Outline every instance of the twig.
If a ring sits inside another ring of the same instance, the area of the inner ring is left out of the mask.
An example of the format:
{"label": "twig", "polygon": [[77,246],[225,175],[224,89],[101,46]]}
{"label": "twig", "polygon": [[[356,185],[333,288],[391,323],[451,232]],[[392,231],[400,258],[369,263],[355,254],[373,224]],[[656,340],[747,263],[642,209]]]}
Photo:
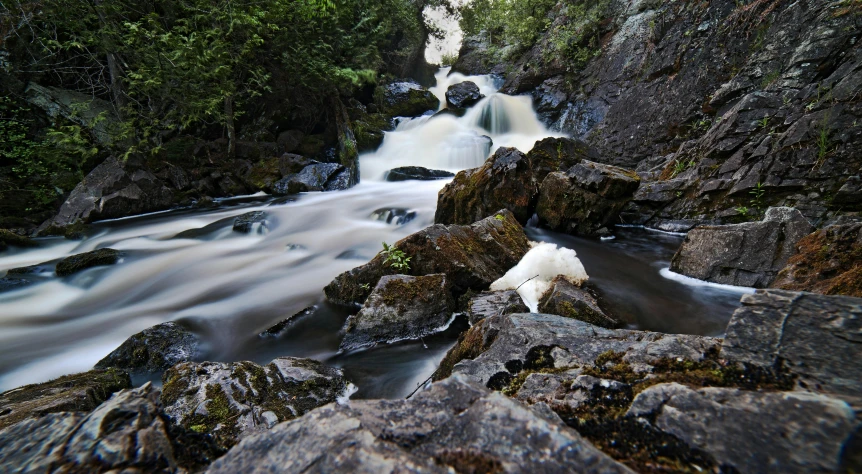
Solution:
{"label": "twig", "polygon": [[522,286],[531,280],[532,280],[540,276],[541,275],[537,275],[535,276],[530,278],[526,280],[518,286],[515,290],[516,291]]}
{"label": "twig", "polygon": [[415,393],[427,383],[432,380],[433,376],[433,373],[432,376],[430,376],[419,384],[417,385],[416,389],[407,396],[406,399],[410,399]]}

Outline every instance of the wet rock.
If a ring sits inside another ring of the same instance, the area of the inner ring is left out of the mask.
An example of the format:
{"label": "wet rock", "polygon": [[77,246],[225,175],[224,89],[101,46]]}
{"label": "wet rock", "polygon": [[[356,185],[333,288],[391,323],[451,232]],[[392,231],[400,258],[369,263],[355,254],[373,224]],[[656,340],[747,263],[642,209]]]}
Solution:
{"label": "wet rock", "polygon": [[324,288],[328,300],[334,303],[344,305],[362,304],[383,275],[402,273],[416,276],[443,273],[451,283],[454,296],[459,296],[469,289],[476,291],[486,290],[492,282],[503,276],[507,270],[517,264],[530,247],[523,230],[510,211],[503,210],[469,226],[454,226],[435,225],[413,234],[394,244],[396,248],[404,252],[406,257],[410,257],[409,270],[399,270],[384,262],[387,255],[379,254],[368,263],[340,275]]}
{"label": "wet rock", "polygon": [[432,387],[409,400],[352,401],[349,405],[329,405],[291,422],[279,425],[266,435],[249,438],[213,464],[209,472],[213,474],[243,472],[253,469],[280,472],[302,472],[310,470],[325,472],[429,472],[631,472],[628,468],[602,453],[573,430],[514,401],[457,377],[432,385]]}
{"label": "wet rock", "polygon": [[842,451],[859,424],[852,409],[845,402],[823,395],[801,392],[757,392],[726,388],[710,388],[694,389],[678,384],[660,384],[647,389],[637,396],[628,412],[630,416],[649,417],[656,428],[673,435],[692,446],[711,454],[719,464],[740,472],[837,472],[842,469],[842,457],[853,454]]}
{"label": "wet rock", "polygon": [[21,278],[0,278],[0,292],[16,290],[36,283],[35,281]]}
{"label": "wet rock", "polygon": [[735,312],[728,326],[720,355],[730,361],[769,368],[781,368],[798,376],[797,384],[810,390],[822,391],[846,400],[856,407],[862,407],[862,299],[842,296],[827,296],[778,290],[760,290],[754,294],[742,296],[742,307]]}
{"label": "wet rock", "polygon": [[600,229],[611,224],[623,208],[631,199],[641,180],[636,173],[625,169],[588,161],[584,161],[565,172],[552,172],[542,181],[536,211],[540,225],[556,230],[578,235],[596,235]]}
{"label": "wet rock", "polygon": [[468,36],[463,39],[459,52],[458,59],[453,65],[451,71],[461,73],[465,75],[475,75],[494,74],[501,75],[506,73],[507,68],[504,59],[508,53],[512,52],[513,48],[509,47],[500,48],[496,47],[491,47],[490,41],[487,34],[484,32],[474,36]]}
{"label": "wet rock", "polygon": [[417,215],[416,211],[408,210],[410,209],[394,208],[382,208],[384,209],[379,209],[373,212],[370,217],[375,220],[384,222],[398,226],[403,225],[415,219]]}
{"label": "wet rock", "polygon": [[399,167],[388,171],[385,176],[385,180],[390,182],[412,180],[428,180],[447,179],[455,176],[455,174],[447,171],[437,170],[433,170],[416,166],[409,166],[407,167]]}
{"label": "wet rock", "polygon": [[70,275],[93,267],[100,266],[112,265],[117,263],[123,254],[116,250],[108,248],[101,249],[71,256],[59,261],[55,270],[56,275],[62,277]]}
{"label": "wet rock", "polygon": [[484,319],[492,316],[516,313],[522,313],[529,312],[528,308],[523,302],[519,294],[513,290],[504,290],[502,291],[486,291],[482,292],[470,299],[467,305],[467,313],[470,325],[473,325]]}
{"label": "wet rock", "polygon": [[273,186],[272,192],[276,195],[283,195],[296,194],[301,192],[322,191],[326,190],[328,182],[339,175],[344,170],[343,166],[337,163],[315,163],[305,167],[299,173],[288,176],[276,182]]}
{"label": "wet rock", "polygon": [[105,370],[94,370],[82,373],[64,376],[48,382],[20,387],[0,394],[0,430],[28,418],[40,417],[50,413],[67,412],[90,412],[108,398],[112,393],[131,386],[131,380],[126,372],[113,368]]}
{"label": "wet rock", "polygon": [[862,260],[862,223],[855,222],[828,226],[800,239],[796,245],[797,254],[791,257],[770,286],[774,288],[797,291],[806,291],[831,295],[841,295],[862,297],[862,268],[859,264]]}
{"label": "wet rock", "polygon": [[449,86],[449,87],[445,94],[446,100],[448,105],[455,108],[464,108],[469,107],[475,104],[485,96],[480,93],[479,87],[474,83],[470,81],[465,81],[460,83]]}
{"label": "wet rock", "polygon": [[178,363],[191,360],[198,355],[200,341],[198,337],[180,325],[174,322],[168,322],[154,326],[132,336],[95,365],[95,369],[105,369],[111,367],[122,369],[134,373],[153,373],[162,371]]}
{"label": "wet rock", "polygon": [[314,314],[319,307],[315,305],[304,309],[297,313],[283,320],[257,335],[262,338],[269,337],[277,337],[284,333],[289,326],[299,319]]}
{"label": "wet rock", "polygon": [[436,110],[439,106],[439,100],[429,91],[418,84],[411,82],[395,82],[378,88],[375,92],[375,101],[381,114],[392,116],[416,117],[430,110]]}
{"label": "wet rock", "polygon": [[238,216],[234,221],[232,229],[236,232],[248,234],[252,232],[256,227],[258,233],[263,233],[268,227],[268,214],[263,211],[252,211]]}
{"label": "wet rock", "polygon": [[297,154],[286,153],[278,157],[267,158],[259,161],[251,167],[245,179],[259,189],[271,194],[274,184],[285,177],[301,172],[307,166],[315,161]]}
{"label": "wet rock", "polygon": [[19,235],[6,229],[0,229],[0,251],[5,250],[8,246],[19,247],[33,247],[37,245],[36,242],[24,236]]}
{"label": "wet rock", "polygon": [[361,112],[356,118],[352,118],[351,123],[359,152],[374,151],[381,145],[384,139],[385,132],[394,130],[394,124],[390,117],[377,113],[369,113]]}
{"label": "wet rock", "polygon": [[418,339],[442,330],[450,320],[455,309],[455,304],[450,292],[449,284],[445,274],[433,274],[417,277],[402,275],[386,275],[381,278],[358,314],[349,317],[344,326],[345,336],[340,345],[340,350],[349,351],[371,346],[378,343],[409,339]]}
{"label": "wet rock", "polygon": [[613,329],[622,326],[621,322],[605,313],[600,307],[596,297],[588,291],[573,284],[563,277],[558,275],[551,283],[551,288],[539,299],[538,312],[558,315],[572,318],[605,328]]}
{"label": "wet rock", "polygon": [[333,402],[348,391],[348,384],[341,371],[310,359],[280,357],[263,366],[247,361],[231,363],[204,362],[200,363],[186,362],[174,366],[163,374],[164,387],[161,397],[165,412],[175,424],[195,432],[212,434],[221,446],[228,447],[250,434],[267,430],[279,422],[300,416],[314,408]]}
{"label": "wet rock", "polygon": [[763,221],[719,226],[701,226],[690,231],[672,260],[670,270],[698,279],[718,283],[759,288],[767,287],[795,252],[795,244],[812,231],[812,226],[799,211],[791,208],[769,208]]}

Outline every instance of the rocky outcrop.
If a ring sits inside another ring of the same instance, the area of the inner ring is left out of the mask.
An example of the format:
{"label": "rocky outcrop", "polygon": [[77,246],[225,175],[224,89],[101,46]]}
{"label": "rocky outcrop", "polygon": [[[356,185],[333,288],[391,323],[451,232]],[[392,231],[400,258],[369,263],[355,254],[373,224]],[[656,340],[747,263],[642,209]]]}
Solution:
{"label": "rocky outcrop", "polygon": [[268,227],[268,214],[263,211],[254,211],[242,214],[234,219],[232,230],[236,232],[247,234],[252,233],[256,228],[258,233],[264,233]]}
{"label": "rocky outcrop", "polygon": [[455,308],[455,304],[450,292],[449,284],[445,274],[433,274],[422,276],[388,275],[381,277],[359,313],[350,316],[345,323],[344,328],[345,336],[340,345],[340,350],[349,351],[363,348],[383,342],[391,342],[408,339],[418,339],[444,329],[451,319]]}
{"label": "rocky outcrop", "polygon": [[395,181],[418,180],[433,180],[450,178],[455,176],[455,174],[447,171],[437,170],[433,170],[416,166],[410,166],[406,167],[399,167],[388,171],[385,176],[385,180],[393,182]]}
{"label": "rocky outcrop", "polygon": [[300,419],[280,425],[264,436],[256,436],[245,440],[213,464],[209,472],[213,474],[241,472],[252,470],[287,472],[319,471],[324,472],[426,473],[463,472],[546,472],[629,473],[629,469],[600,452],[576,432],[563,426],[559,419],[538,410],[533,410],[458,377],[438,383],[410,400],[372,401],[354,401],[349,405],[332,405],[319,409]]}
{"label": "rocky outcrop", "polygon": [[28,238],[17,234],[5,229],[0,229],[0,252],[7,249],[8,246],[28,248],[37,245],[35,242]]}
{"label": "rocky outcrop", "polygon": [[503,276],[507,270],[517,264],[530,247],[523,229],[512,213],[506,210],[502,210],[470,225],[434,225],[396,242],[394,246],[410,258],[408,270],[396,269],[386,262],[386,254],[380,253],[368,263],[340,275],[324,288],[327,299],[335,304],[354,305],[363,303],[382,276],[403,273],[415,276],[443,273],[451,283],[454,296],[459,296],[469,289],[476,291],[486,290],[491,283]]}
{"label": "rocky outcrop", "polygon": [[501,75],[505,74],[507,68],[504,59],[508,53],[512,52],[513,47],[503,48],[490,47],[489,33],[483,32],[482,34],[474,36],[468,36],[464,38],[461,44],[458,58],[451,68],[451,73],[458,72],[467,75],[477,75],[490,74]]}
{"label": "rocky outcrop", "polygon": [[286,195],[295,194],[303,192],[336,190],[345,189],[350,186],[343,186],[338,179],[339,175],[346,169],[338,163],[324,163],[314,162],[303,168],[299,173],[287,176],[273,184],[272,189],[273,194],[278,195]]}
{"label": "rocky outcrop", "polygon": [[267,430],[279,422],[300,416],[316,407],[333,402],[348,391],[348,384],[341,371],[310,359],[280,357],[263,366],[248,361],[231,363],[204,362],[200,363],[186,362],[174,366],[163,374],[164,385],[161,397],[165,412],[175,424],[197,433],[210,433],[221,446],[228,447],[250,434]]}
{"label": "rocky outcrop", "polygon": [[175,322],[168,322],[154,326],[132,336],[95,365],[96,369],[118,368],[133,373],[154,373],[162,371],[178,363],[192,360],[199,355],[200,341],[197,336]]}
{"label": "rocky outcrop", "polygon": [[493,316],[500,315],[529,312],[528,308],[523,302],[519,294],[513,290],[505,290],[501,291],[484,291],[473,297],[468,301],[466,311],[470,325],[474,325],[482,320]]}
{"label": "rocky outcrop", "polygon": [[20,387],[0,394],[0,430],[28,418],[40,417],[50,413],[67,412],[90,412],[116,391],[132,386],[129,374],[114,368],[105,370],[94,370],[82,373],[64,376],[48,382]]}
{"label": "rocky outcrop", "polygon": [[448,106],[456,108],[466,108],[475,104],[484,97],[479,88],[476,84],[470,81],[465,81],[449,86],[445,94]]}
{"label": "rocky outcrop", "polygon": [[55,271],[56,275],[62,277],[77,273],[90,268],[115,264],[120,260],[122,253],[116,250],[108,248],[101,249],[71,256],[64,259],[57,263]]}
{"label": "rocky outcrop", "polygon": [[600,307],[596,297],[587,290],[574,285],[565,278],[561,276],[554,279],[551,283],[551,288],[539,299],[538,312],[563,316],[586,322],[598,326],[611,329],[620,327],[623,323],[605,313]]}
{"label": "rocky outcrop", "polygon": [[421,115],[428,111],[436,111],[439,106],[439,99],[426,89],[413,82],[394,82],[378,88],[375,92],[375,102],[380,112],[389,116],[395,116],[412,117]]}
{"label": "rocky outcrop", "polygon": [[748,223],[718,226],[700,226],[689,232],[680,248],[672,259],[670,270],[698,279],[724,284],[761,288],[769,286],[795,252],[796,243],[812,231],[812,226],[798,210],[787,208],[770,208],[762,221]]}
{"label": "rocky outcrop", "polygon": [[832,225],[819,230],[801,239],[796,245],[796,254],[789,259],[786,266],[780,271],[770,287],[796,291],[806,291],[831,295],[841,295],[862,297],[862,236],[862,223],[855,223]]}
{"label": "rocky outcrop", "polygon": [[266,158],[259,161],[251,167],[246,177],[249,182],[259,189],[269,193],[272,192],[274,184],[287,176],[294,175],[300,172],[307,166],[315,162],[315,161],[300,155],[286,153],[281,156]]}

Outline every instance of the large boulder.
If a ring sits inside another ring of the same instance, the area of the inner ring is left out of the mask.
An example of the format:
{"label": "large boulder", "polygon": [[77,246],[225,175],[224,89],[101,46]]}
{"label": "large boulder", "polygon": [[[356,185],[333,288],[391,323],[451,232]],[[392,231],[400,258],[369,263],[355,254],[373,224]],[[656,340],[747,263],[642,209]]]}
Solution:
{"label": "large boulder", "polygon": [[93,267],[111,265],[116,264],[122,256],[121,252],[114,249],[104,248],[88,252],[71,256],[64,259],[57,263],[55,272],[57,276],[64,277]]}
{"label": "large boulder", "polygon": [[[307,166],[315,161],[297,154],[286,153],[278,157],[272,157],[263,159],[254,164],[244,178],[257,188],[266,192],[271,193],[275,183],[287,176],[301,172]],[[282,135],[291,133],[285,131]]]}
{"label": "large boulder", "polygon": [[520,295],[514,290],[503,290],[499,291],[485,291],[478,294],[473,297],[468,301],[466,311],[470,325],[473,325],[484,319],[498,315],[529,312],[529,308],[524,303]]}
{"label": "large boulder", "polygon": [[380,112],[386,115],[410,117],[418,116],[430,110],[436,111],[439,106],[439,99],[432,93],[418,84],[411,82],[395,82],[376,88],[374,98]]}
{"label": "large boulder", "polygon": [[439,331],[446,327],[455,309],[455,304],[450,292],[449,284],[445,274],[433,274],[424,276],[386,275],[381,278],[358,314],[349,317],[344,326],[345,336],[340,346],[340,350],[349,351],[373,345],[378,343],[409,339],[417,339]]}
{"label": "large boulder", "polygon": [[131,380],[126,372],[114,368],[103,370],[94,370],[82,373],[64,376],[48,382],[20,387],[0,394],[0,430],[24,419],[43,416],[50,413],[65,412],[90,412],[108,398],[112,393],[131,386]]}
{"label": "large boulder", "polygon": [[234,220],[232,230],[240,233],[247,234],[251,233],[256,229],[258,233],[264,233],[268,227],[268,214],[264,211],[254,211],[238,215]]}
{"label": "large boulder", "polygon": [[538,472],[630,473],[629,469],[598,450],[575,431],[567,428],[553,415],[528,408],[499,394],[493,393],[464,379],[454,378],[438,383],[410,400],[382,400],[354,401],[349,405],[329,405],[291,422],[279,425],[269,433],[247,439],[213,464],[209,472],[213,474],[256,471],[277,472],[443,473],[448,472],[493,472],[497,473]]}
{"label": "large boulder", "polygon": [[343,376],[342,371],[313,360],[282,356],[263,366],[247,361],[231,363],[206,362],[200,363],[186,362],[174,366],[163,374],[164,385],[161,397],[165,412],[175,424],[195,432],[211,434],[221,446],[229,447],[240,439],[253,433],[267,430],[279,422],[300,416],[314,408],[336,401],[338,397],[347,395],[350,386]]}
{"label": "large boulder", "polygon": [[540,185],[548,173],[568,169],[588,157],[595,158],[595,153],[583,142],[562,138],[549,138],[537,142],[532,150],[526,155],[513,148],[500,148],[480,167],[459,172],[451,182],[439,194],[435,222],[447,224],[468,224],[484,217],[497,209],[508,208],[523,225],[534,213]]}
{"label": "large boulder", "polygon": [[477,291],[487,290],[490,284],[504,275],[511,267],[515,266],[529,249],[529,242],[522,228],[512,213],[506,210],[501,211],[471,225],[434,225],[398,241],[394,246],[410,258],[408,270],[396,269],[386,262],[386,254],[380,253],[368,263],[340,275],[324,288],[327,299],[334,303],[344,305],[363,304],[382,276],[401,273],[416,276],[443,273],[451,283],[454,296],[459,296],[470,289]]}
{"label": "large boulder", "polygon": [[800,239],[796,245],[797,254],[791,257],[772,283],[770,287],[796,291],[806,291],[831,295],[842,295],[862,297],[862,226],[861,222],[828,226]]}
{"label": "large boulder", "polygon": [[671,271],[702,280],[724,284],[761,288],[769,286],[794,253],[797,242],[812,231],[812,226],[799,211],[791,208],[770,208],[762,221],[718,226],[700,226],[690,231],[671,262]]}
{"label": "large boulder", "polygon": [[620,327],[622,323],[602,310],[596,297],[584,288],[578,287],[562,276],[558,276],[551,282],[551,286],[545,294],[540,297],[538,308],[539,312],[558,315],[576,319],[598,326],[612,329]]}
{"label": "large boulder", "polygon": [[540,225],[563,232],[582,235],[595,235],[601,229],[611,224],[623,208],[632,198],[639,185],[640,179],[636,173],[626,169],[585,160],[563,172],[550,173],[541,183],[536,211]]}
{"label": "large boulder", "polygon": [[385,180],[390,182],[412,180],[433,180],[450,178],[455,176],[455,174],[447,171],[427,169],[427,168],[416,166],[409,166],[405,167],[401,167],[386,171]]}
{"label": "large boulder", "polygon": [[475,104],[484,97],[479,88],[476,84],[470,81],[465,81],[460,83],[449,86],[445,94],[446,100],[448,105],[455,108],[464,108],[469,107]]}
{"label": "large boulder", "polygon": [[337,182],[337,178],[346,168],[339,163],[321,163],[315,162],[303,168],[299,173],[286,176],[272,185],[272,193],[276,195],[284,195],[295,194],[303,192],[336,190],[344,188]]}
{"label": "large boulder", "polygon": [[191,360],[199,355],[200,345],[200,339],[194,334],[175,322],[168,322],[151,327],[132,336],[125,341],[117,348],[95,365],[95,369],[105,369],[111,367],[119,368],[134,373],[153,373],[162,371],[178,363]]}

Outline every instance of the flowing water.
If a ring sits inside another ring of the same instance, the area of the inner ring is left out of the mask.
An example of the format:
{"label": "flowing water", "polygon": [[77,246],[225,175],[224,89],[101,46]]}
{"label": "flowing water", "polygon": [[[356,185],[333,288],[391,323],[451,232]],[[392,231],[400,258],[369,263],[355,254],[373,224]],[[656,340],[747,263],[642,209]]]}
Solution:
{"label": "flowing water", "polygon": [[[45,238],[37,249],[0,254],[0,275],[10,268],[46,264],[27,277],[39,283],[0,294],[0,391],[88,369],[131,335],[161,322],[178,321],[199,334],[204,342],[204,359],[223,361],[246,360],[265,363],[278,356],[308,356],[342,368],[360,390],[354,397],[402,397],[427,378],[467,324],[458,319],[448,330],[420,341],[407,341],[350,354],[337,354],[346,312],[323,302],[322,288],[338,274],[366,262],[381,249],[381,241],[391,243],[432,224],[438,192],[447,181],[382,182],[386,170],[408,164],[455,171],[480,165],[490,153],[487,135],[494,146],[515,146],[527,152],[538,139],[553,135],[538,121],[528,98],[498,95],[492,77],[447,76],[443,69],[433,90],[441,99],[448,85],[467,79],[475,81],[487,97],[461,117],[446,112],[401,121],[376,152],[360,156],[362,183],[348,191],[302,194],[288,199],[259,195],[218,201],[218,208],[207,210],[180,210],[96,223],[86,241]],[[532,239],[551,241],[577,250],[592,280],[620,316],[635,328],[713,335],[721,333],[739,297],[736,291],[683,284],[659,275],[682,238],[635,229],[621,229],[613,241],[593,241],[528,228]],[[108,246],[125,253],[118,265],[90,269],[68,278],[54,277],[52,264],[66,256]],[[269,214],[267,229],[247,235],[231,231],[235,216],[261,209]],[[314,304],[318,309],[311,315],[297,319],[278,337],[259,337],[260,332]]]}

